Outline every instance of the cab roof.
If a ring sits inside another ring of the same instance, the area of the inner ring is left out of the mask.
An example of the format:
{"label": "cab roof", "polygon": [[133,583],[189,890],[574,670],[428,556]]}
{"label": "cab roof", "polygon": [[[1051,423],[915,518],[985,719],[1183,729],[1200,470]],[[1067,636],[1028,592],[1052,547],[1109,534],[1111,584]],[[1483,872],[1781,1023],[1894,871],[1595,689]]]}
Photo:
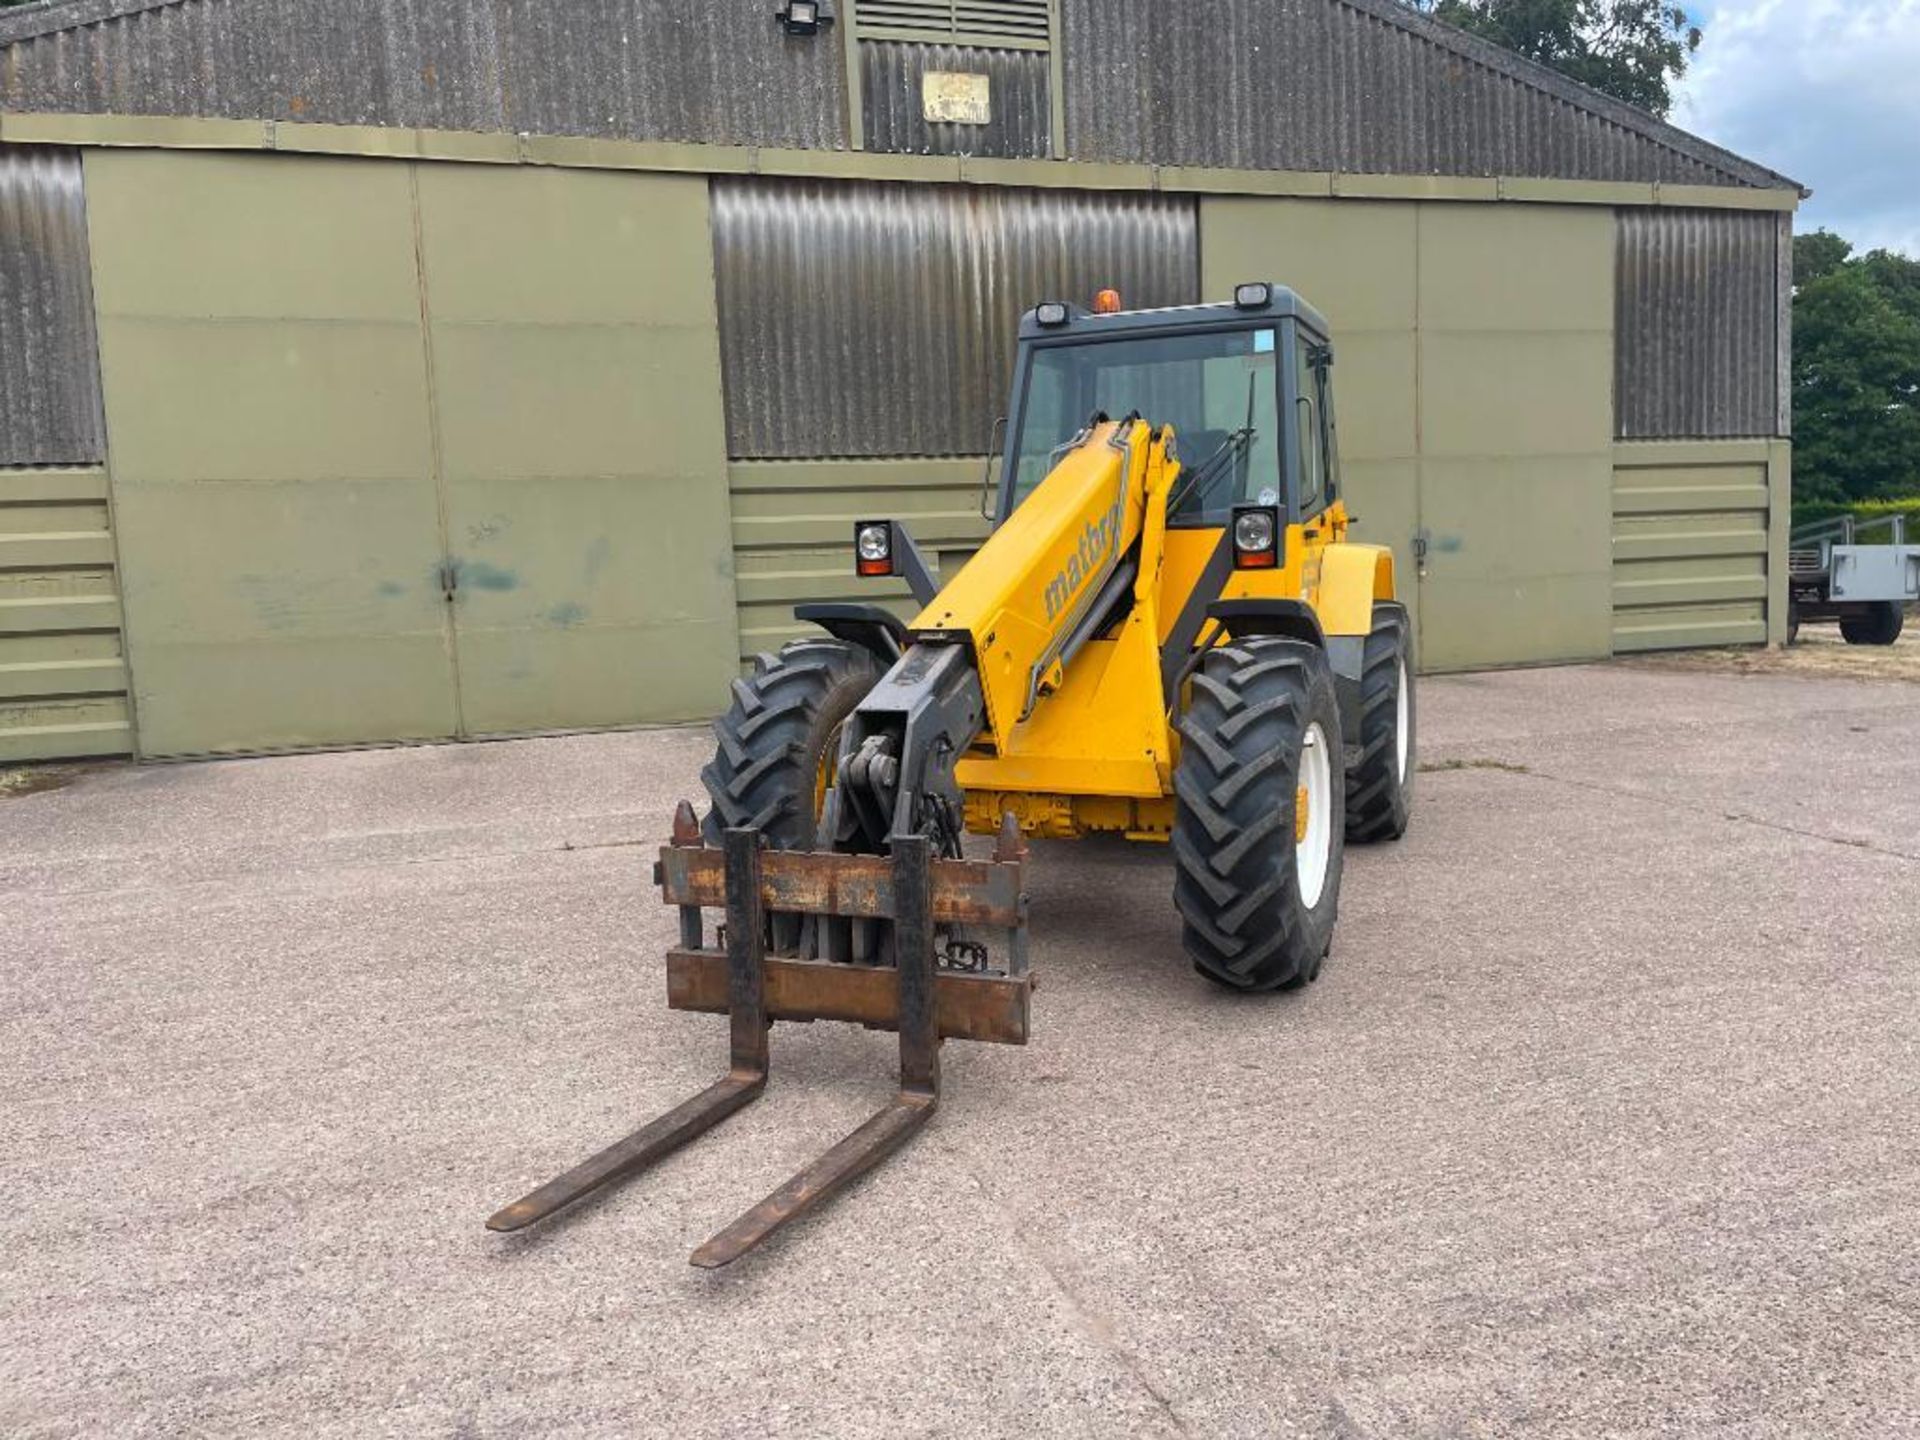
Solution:
{"label": "cab roof", "polygon": [[1063,304],[1067,317],[1064,323],[1042,324],[1038,317],[1041,305],[1022,314],[1018,334],[1020,340],[1097,339],[1127,334],[1168,333],[1246,328],[1257,323],[1297,318],[1324,340],[1333,338],[1325,318],[1294,290],[1278,284],[1267,283],[1268,301],[1261,305],[1243,305],[1232,301],[1098,314],[1070,302],[1041,302]]}

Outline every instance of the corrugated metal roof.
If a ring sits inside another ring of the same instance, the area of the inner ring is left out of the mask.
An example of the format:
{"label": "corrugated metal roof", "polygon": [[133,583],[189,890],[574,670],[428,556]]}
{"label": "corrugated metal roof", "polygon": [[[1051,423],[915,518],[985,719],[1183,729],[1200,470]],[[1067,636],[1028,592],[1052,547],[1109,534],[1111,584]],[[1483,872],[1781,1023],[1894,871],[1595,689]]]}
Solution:
{"label": "corrugated metal roof", "polygon": [[717,177],[713,183],[713,222],[730,453],[735,459],[983,454],[1003,405],[1021,311],[1045,298],[1084,296],[1114,284],[1137,309],[1193,303],[1199,298],[1198,217],[1193,199],[1142,192],[1113,193]]}
{"label": "corrugated metal roof", "polygon": [[1786,179],[1524,59],[1386,0],[1183,0],[1175,6],[1148,0],[1063,0],[1069,150],[1076,158],[1199,166],[1386,174],[1547,177],[1798,188]]}
{"label": "corrugated metal roof", "polygon": [[81,165],[77,152],[54,148],[0,146],[0,467],[93,464],[104,456],[105,444]]}
{"label": "corrugated metal roof", "polygon": [[[49,0],[0,17],[0,106],[19,109],[213,115],[836,149],[845,147],[845,47],[832,35],[793,40],[773,22],[771,0],[603,0],[590,6],[531,0]],[[1794,182],[1499,48],[1385,0],[1060,0],[1069,152],[1073,159],[1367,173],[1537,176],[1798,188]]]}
{"label": "corrugated metal roof", "polygon": [[716,0],[697,6],[645,0],[609,0],[589,6],[540,0],[163,0],[64,0],[0,18],[0,109],[214,116],[829,149],[845,146],[844,60],[838,43],[785,39],[763,0]]}
{"label": "corrugated metal roof", "polygon": [[1617,224],[1616,375],[1617,433],[1623,439],[1673,439],[1770,436],[1779,428],[1782,297],[1780,292],[1779,219],[1774,214],[1727,210],[1635,209],[1620,211]]}

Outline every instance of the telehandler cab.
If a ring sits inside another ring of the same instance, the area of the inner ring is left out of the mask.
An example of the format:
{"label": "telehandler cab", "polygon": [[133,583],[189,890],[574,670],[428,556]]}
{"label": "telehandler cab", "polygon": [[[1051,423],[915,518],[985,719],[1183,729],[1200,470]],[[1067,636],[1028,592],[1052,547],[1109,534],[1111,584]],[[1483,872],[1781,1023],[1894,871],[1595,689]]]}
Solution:
{"label": "telehandler cab", "polygon": [[[1388,549],[1352,542],[1341,492],[1327,323],[1291,290],[1254,282],[1226,303],[1124,313],[1108,291],[1092,311],[1048,301],[1023,316],[991,537],[942,584],[899,522],[879,517],[853,527],[856,573],[905,579],[920,610],[909,624],[878,604],[802,604],[795,614],[824,632],[760,657],[719,720],[703,821],[683,802],[654,878],[680,910],[682,945],[668,956],[669,1005],[731,1016],[731,1072],[708,1090],[491,1218],[490,1229],[516,1230],[652,1163],[754,1099],[765,1085],[772,1021],[838,1019],[900,1033],[901,1092],[885,1109],[693,1254],[695,1265],[725,1265],[876,1163],[922,1126],[938,1104],[938,1045],[947,1037],[1025,1044],[1033,984],[1026,947],[1025,837],[1074,838],[1101,831],[1170,845],[1184,948],[1202,976],[1238,991],[1288,990],[1315,979],[1333,940],[1345,842],[1396,839],[1407,828],[1414,764],[1412,633]],[[988,858],[965,858],[964,832],[997,836]],[[704,908],[726,913],[713,946],[705,938]]]}

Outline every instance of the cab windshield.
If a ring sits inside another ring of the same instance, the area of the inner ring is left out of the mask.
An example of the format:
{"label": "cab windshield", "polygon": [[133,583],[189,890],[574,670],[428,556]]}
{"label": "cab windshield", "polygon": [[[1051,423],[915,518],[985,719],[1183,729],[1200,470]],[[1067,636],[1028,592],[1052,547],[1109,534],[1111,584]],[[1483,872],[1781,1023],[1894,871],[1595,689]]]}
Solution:
{"label": "cab windshield", "polygon": [[1115,418],[1137,411],[1155,426],[1173,425],[1182,468],[1168,520],[1177,524],[1224,524],[1231,506],[1238,503],[1278,503],[1283,492],[1279,425],[1280,383],[1278,331],[1264,328],[1046,346],[1034,350],[1019,411],[1021,427],[1015,446],[1012,504],[1017,506],[1057,464],[1066,446],[1097,410]]}

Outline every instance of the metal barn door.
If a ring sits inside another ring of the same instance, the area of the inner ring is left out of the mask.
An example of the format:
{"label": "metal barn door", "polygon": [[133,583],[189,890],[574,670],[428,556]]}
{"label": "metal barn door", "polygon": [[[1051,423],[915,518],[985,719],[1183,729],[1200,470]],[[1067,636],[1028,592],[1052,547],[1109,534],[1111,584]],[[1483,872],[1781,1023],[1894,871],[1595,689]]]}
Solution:
{"label": "metal barn door", "polygon": [[446,586],[451,608],[462,734],[491,735],[705,718],[723,702],[737,665],[720,372],[705,178],[423,165],[418,172],[422,259],[447,545]]}
{"label": "metal barn door", "polygon": [[93,150],[85,161],[115,517],[140,748],[148,756],[253,751],[453,736],[457,727],[447,610],[439,582],[441,545],[407,167],[340,160]]}

